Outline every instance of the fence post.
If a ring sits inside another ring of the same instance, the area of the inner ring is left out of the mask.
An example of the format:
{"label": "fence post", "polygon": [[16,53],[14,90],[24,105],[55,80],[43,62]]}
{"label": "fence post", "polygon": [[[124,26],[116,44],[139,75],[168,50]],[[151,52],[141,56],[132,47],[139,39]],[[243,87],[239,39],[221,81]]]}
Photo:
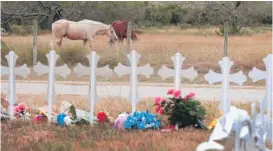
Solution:
{"label": "fence post", "polygon": [[37,19],[34,19],[33,22],[33,66],[37,64],[37,44],[38,30],[38,23]]}
{"label": "fence post", "polygon": [[228,56],[227,51],[228,47],[227,49],[228,41],[228,22],[225,22],[224,25],[224,57]]}
{"label": "fence post", "polygon": [[[128,21],[127,32],[127,54],[130,54],[131,50],[131,33],[132,25],[131,21]],[[130,62],[127,58],[127,64],[129,67]]]}

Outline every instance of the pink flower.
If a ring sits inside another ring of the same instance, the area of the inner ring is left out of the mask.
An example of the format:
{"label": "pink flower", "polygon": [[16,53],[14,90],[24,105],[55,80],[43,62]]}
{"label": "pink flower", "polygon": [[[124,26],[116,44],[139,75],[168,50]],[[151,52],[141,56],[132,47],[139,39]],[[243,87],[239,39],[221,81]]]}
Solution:
{"label": "pink flower", "polygon": [[15,113],[19,113],[23,111],[25,111],[29,108],[23,103],[19,103],[18,105],[14,106],[14,111]]}
{"label": "pink flower", "polygon": [[160,106],[158,104],[156,107],[156,112],[158,113],[160,109]]}
{"label": "pink flower", "polygon": [[195,95],[196,94],[192,92],[189,94],[188,95],[189,98],[193,98]]}
{"label": "pink flower", "polygon": [[155,100],[155,104],[158,105],[160,104],[162,99],[160,98],[162,97],[156,97]]}
{"label": "pink flower", "polygon": [[195,93],[191,92],[191,93],[187,95],[182,99],[186,101],[194,97],[195,95]]}
{"label": "pink flower", "polygon": [[180,90],[176,90],[173,94],[173,95],[175,98],[179,98],[181,94]]}
{"label": "pink flower", "polygon": [[174,93],[174,89],[169,89],[167,92],[168,95],[172,95]]}
{"label": "pink flower", "polygon": [[158,114],[162,115],[164,113],[164,109],[165,108],[161,107],[158,112]]}

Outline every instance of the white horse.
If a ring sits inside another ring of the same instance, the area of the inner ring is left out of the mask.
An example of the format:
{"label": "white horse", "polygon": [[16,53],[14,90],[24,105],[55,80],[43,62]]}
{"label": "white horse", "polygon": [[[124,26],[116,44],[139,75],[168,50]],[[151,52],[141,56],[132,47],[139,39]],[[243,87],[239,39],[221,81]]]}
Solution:
{"label": "white horse", "polygon": [[111,41],[117,42],[118,38],[112,26],[99,22],[85,19],[77,22],[76,22],[63,19],[57,21],[52,24],[53,48],[55,48],[56,43],[59,48],[62,44],[62,38],[65,37],[71,40],[83,40],[84,47],[86,45],[87,41],[92,52],[94,50],[92,46],[91,41],[94,39],[95,35],[105,34],[109,37]]}

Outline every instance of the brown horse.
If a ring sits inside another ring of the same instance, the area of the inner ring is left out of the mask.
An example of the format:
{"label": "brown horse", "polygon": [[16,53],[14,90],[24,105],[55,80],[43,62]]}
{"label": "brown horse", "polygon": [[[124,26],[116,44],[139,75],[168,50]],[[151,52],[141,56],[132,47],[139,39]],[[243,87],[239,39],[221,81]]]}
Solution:
{"label": "brown horse", "polygon": [[[95,35],[104,34],[105,34],[109,37],[112,42],[117,42],[118,38],[115,32],[115,31],[111,25],[107,25],[103,23],[95,21],[85,19],[77,22],[76,22],[63,19],[57,21],[52,24],[53,48],[54,49],[56,43],[59,48],[62,44],[62,38],[65,37],[71,40],[83,40],[84,47],[86,45],[87,41],[92,52],[94,50],[92,46],[91,41],[94,39]],[[54,40],[57,39],[57,41]]]}
{"label": "brown horse", "polygon": [[[124,21],[118,20],[116,20],[112,22],[113,29],[114,29],[116,34],[119,39],[119,42],[123,42],[123,39],[126,38],[127,40],[127,32],[128,24],[128,20],[122,20]],[[131,40],[136,41],[136,40],[140,40],[137,36],[135,32],[132,29],[131,34]],[[112,39],[111,41],[110,39],[110,43],[113,43]]]}

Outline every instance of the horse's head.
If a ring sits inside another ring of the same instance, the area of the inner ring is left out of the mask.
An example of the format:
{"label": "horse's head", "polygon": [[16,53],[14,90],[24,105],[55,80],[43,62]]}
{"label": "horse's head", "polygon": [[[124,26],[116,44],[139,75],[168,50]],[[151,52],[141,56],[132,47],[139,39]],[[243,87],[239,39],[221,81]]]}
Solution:
{"label": "horse's head", "polygon": [[131,34],[131,39],[134,41],[139,41],[140,39],[140,37],[139,39],[134,31],[132,31]]}
{"label": "horse's head", "polygon": [[117,42],[118,40],[118,38],[113,27],[111,26],[113,25],[109,25],[109,28],[106,33],[107,33],[108,36],[112,42]]}

